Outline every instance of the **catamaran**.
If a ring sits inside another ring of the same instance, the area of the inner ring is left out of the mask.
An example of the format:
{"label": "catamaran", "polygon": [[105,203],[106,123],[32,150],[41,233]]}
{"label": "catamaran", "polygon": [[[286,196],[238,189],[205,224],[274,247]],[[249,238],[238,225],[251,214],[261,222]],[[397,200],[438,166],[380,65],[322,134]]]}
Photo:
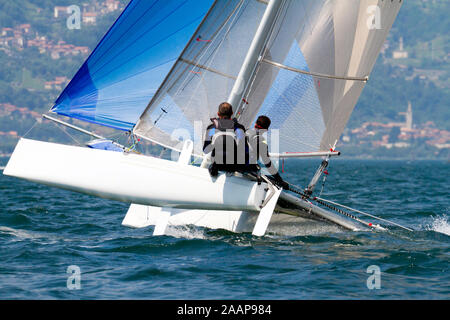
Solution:
{"label": "catamaran", "polygon": [[[139,154],[93,133],[85,132],[99,139],[87,147],[73,146],[21,138],[3,174],[99,197],[131,203],[122,225],[139,228],[154,225],[153,235],[164,235],[168,225],[191,225],[264,235],[270,223],[295,219],[301,222],[318,220],[352,230],[382,227],[365,221],[312,194],[331,157],[339,155],[336,145],[367,81],[385,40],[402,4],[400,0],[132,0],[61,94],[51,109],[51,113],[121,130],[139,139],[149,141],[179,153],[177,161]],[[322,157],[321,164],[307,189],[281,190],[263,175],[261,180],[242,174],[221,174],[217,177],[211,177],[206,167],[207,160],[202,151],[202,134],[217,110],[218,105],[225,101],[232,104],[235,118],[249,129],[259,114],[269,116],[272,121],[271,133],[268,137],[272,156],[277,159],[307,157]],[[205,160],[200,166],[191,163],[193,157]],[[46,115],[47,119],[83,130]]]}

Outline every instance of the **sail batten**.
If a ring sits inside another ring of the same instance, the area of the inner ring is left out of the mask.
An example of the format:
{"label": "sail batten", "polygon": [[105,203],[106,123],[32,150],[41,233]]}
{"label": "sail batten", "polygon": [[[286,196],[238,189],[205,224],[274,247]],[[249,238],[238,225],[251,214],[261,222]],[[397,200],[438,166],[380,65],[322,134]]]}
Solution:
{"label": "sail batten", "polygon": [[344,76],[330,75],[312,72],[295,68],[279,63],[267,59],[263,59],[262,61],[271,65],[291,71],[320,78],[333,79],[342,80],[361,81],[366,82],[368,81],[368,77],[358,77]]}
{"label": "sail batten", "polygon": [[[209,67],[196,63],[192,61],[187,60],[182,58],[180,58],[180,61],[191,65],[204,70],[215,73],[222,76],[235,80],[237,79],[237,77],[230,75],[224,73]],[[197,72],[193,71],[191,72],[195,73]]]}

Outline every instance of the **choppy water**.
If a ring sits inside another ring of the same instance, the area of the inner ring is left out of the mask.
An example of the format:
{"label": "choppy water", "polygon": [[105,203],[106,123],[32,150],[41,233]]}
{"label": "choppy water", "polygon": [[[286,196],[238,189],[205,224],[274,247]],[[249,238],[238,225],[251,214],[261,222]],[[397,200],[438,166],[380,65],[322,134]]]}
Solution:
{"label": "choppy water", "polygon": [[[338,160],[332,163],[329,177],[323,196],[413,228],[413,233],[391,226],[387,232],[351,232],[332,227],[313,230],[297,227],[276,230],[264,237],[191,227],[178,228],[170,227],[168,236],[152,237],[152,227],[141,230],[130,229],[120,226],[128,205],[29,183],[0,175],[0,299],[450,299],[449,252],[450,239],[449,202],[449,163],[433,161],[422,162]],[[290,181],[305,185],[315,169],[317,162],[294,161],[287,164],[285,177]],[[67,289],[67,267],[77,265],[81,272],[81,290]],[[367,268],[374,265],[380,267],[380,289],[369,290]]]}

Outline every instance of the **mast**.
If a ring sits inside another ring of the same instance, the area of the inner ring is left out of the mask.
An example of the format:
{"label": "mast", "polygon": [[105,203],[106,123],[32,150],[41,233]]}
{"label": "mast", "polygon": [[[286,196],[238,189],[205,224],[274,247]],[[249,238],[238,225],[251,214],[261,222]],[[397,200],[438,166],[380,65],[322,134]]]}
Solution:
{"label": "mast", "polygon": [[261,53],[267,40],[270,35],[270,30],[274,23],[283,0],[270,0],[266,10],[254,37],[246,57],[238,75],[237,79],[229,96],[228,101],[233,107],[236,115],[238,110],[244,93],[258,62],[259,62]]}

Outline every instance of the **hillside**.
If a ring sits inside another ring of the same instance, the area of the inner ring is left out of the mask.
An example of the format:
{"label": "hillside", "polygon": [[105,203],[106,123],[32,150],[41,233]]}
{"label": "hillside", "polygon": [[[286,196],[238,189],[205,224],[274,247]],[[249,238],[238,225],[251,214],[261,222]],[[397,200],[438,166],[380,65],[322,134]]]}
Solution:
{"label": "hillside", "polygon": [[[0,0],[0,62],[2,66],[0,70],[0,154],[11,152],[18,137],[26,133],[40,114],[48,110],[61,91],[120,13],[128,1],[102,0],[93,1],[81,0],[22,0],[18,1]],[[369,122],[388,123],[404,121],[404,116],[398,112],[404,112],[411,101],[414,127],[420,129],[432,122],[434,133],[424,140],[419,136],[412,135],[405,140],[409,146],[437,140],[436,145],[444,146],[450,142],[439,138],[445,137],[450,129],[450,49],[449,33],[450,27],[450,0],[406,0],[402,8],[366,87],[349,122],[346,135],[353,140],[342,143],[354,151],[361,146],[355,142],[355,137],[364,143],[364,152],[376,154],[381,150],[373,147],[390,133],[373,129],[374,134],[364,136],[352,134],[352,130],[357,131]],[[67,28],[65,18],[55,17],[56,12],[55,6],[78,5],[83,12],[95,13],[95,21],[84,19],[80,30]],[[449,148],[432,147],[429,143],[423,152],[432,156],[447,157]],[[398,53],[407,52],[407,57],[398,57]],[[399,46],[403,41],[403,51]]]}
{"label": "hillside", "polygon": [[[0,71],[0,154],[11,152],[18,138],[28,131],[42,114],[49,110],[57,97],[85,60],[101,38],[117,18],[128,1],[118,1],[114,0],[96,1],[28,0],[14,1],[0,0],[0,63],[2,67]],[[82,21],[81,29],[68,29],[64,10],[59,11],[60,17],[55,18],[55,6],[78,5],[81,12],[96,12],[95,23]],[[57,135],[64,135],[58,130],[49,130],[40,128],[39,138],[48,140]]]}
{"label": "hillside", "polygon": [[[407,0],[404,4],[395,22],[388,38],[388,46],[383,54],[379,58],[369,81],[350,120],[349,127],[355,127],[366,121],[394,121],[401,120],[397,113],[406,109],[408,101],[412,102],[416,120],[418,124],[433,120],[439,127],[450,130],[450,35],[448,31],[450,27],[450,1],[444,0]],[[398,50],[399,42],[402,37],[405,50],[408,54],[408,58],[398,59],[392,59],[393,51]]]}

